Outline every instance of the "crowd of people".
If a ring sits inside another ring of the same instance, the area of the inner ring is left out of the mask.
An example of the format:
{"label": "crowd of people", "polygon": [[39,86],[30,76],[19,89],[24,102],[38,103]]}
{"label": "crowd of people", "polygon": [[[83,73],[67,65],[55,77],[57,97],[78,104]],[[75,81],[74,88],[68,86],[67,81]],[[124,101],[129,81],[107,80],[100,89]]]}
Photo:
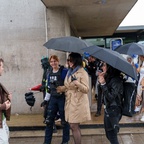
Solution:
{"label": "crowd of people", "polygon": [[[89,56],[85,58],[78,53],[70,53],[68,57],[67,62],[68,67],[61,66],[58,56],[52,55],[49,59],[45,59],[47,64],[43,66],[44,72],[42,83],[42,87],[40,89],[43,93],[44,101],[40,104],[44,109],[44,122],[46,125],[44,143],[42,144],[51,144],[53,132],[54,132],[55,120],[58,115],[61,120],[61,124],[63,129],[63,134],[61,144],[68,144],[70,137],[70,129],[71,129],[74,141],[75,144],[81,144],[81,136],[80,123],[85,122],[91,120],[90,105],[89,106],[88,92],[94,88],[95,94],[95,99],[97,102],[97,110],[95,116],[97,117],[101,115],[102,105],[104,109],[104,127],[107,139],[109,140],[111,144],[119,144],[118,140],[117,135],[120,129],[119,122],[122,116],[122,111],[121,96],[124,92],[123,81],[130,83],[133,83],[136,88],[136,95],[134,99],[135,105],[134,103],[133,113],[142,112],[142,116],[141,121],[144,121],[144,101],[143,97],[144,83],[144,56],[138,56],[139,60],[136,64],[135,62],[134,64],[133,57],[127,55],[127,60],[137,71],[138,81],[126,75],[122,75],[121,71],[114,68],[108,64],[93,57],[94,56]],[[6,119],[9,119],[9,115],[6,114],[10,111],[11,103],[11,95],[0,83],[0,112],[2,116],[0,119],[0,143],[8,144],[9,134],[8,126],[6,124]],[[0,76],[2,75],[3,67],[3,59],[0,59]],[[89,86],[89,77],[91,77],[91,89]]]}

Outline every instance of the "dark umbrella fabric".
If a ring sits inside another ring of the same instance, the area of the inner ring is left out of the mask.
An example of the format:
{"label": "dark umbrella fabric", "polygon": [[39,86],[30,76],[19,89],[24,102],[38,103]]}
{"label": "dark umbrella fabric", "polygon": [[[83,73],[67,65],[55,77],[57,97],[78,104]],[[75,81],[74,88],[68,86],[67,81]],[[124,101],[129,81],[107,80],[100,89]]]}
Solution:
{"label": "dark umbrella fabric", "polygon": [[94,57],[99,59],[105,62],[115,68],[128,75],[136,80],[137,80],[137,76],[135,68],[129,63],[127,61],[122,55],[115,51],[109,49],[103,48],[96,46],[89,46],[91,47],[83,48],[82,50],[89,53],[90,55],[94,56]]}
{"label": "dark umbrella fabric", "polygon": [[133,54],[140,55],[144,55],[144,45],[136,43],[130,43],[123,45],[116,48],[115,51],[116,51],[122,54],[133,55]]}
{"label": "dark umbrella fabric", "polygon": [[49,41],[44,44],[45,47],[49,49],[52,49],[65,52],[75,52],[80,53],[80,50],[85,47],[92,46],[92,44],[84,40],[80,39],[76,37],[70,36],[66,37],[64,37],[54,38],[50,39]]}

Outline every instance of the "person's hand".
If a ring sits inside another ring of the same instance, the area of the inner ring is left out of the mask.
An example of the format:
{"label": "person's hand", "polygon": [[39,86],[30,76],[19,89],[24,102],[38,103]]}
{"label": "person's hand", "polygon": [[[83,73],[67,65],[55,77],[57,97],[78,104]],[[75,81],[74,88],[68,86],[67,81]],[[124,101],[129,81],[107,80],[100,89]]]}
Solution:
{"label": "person's hand", "polygon": [[62,93],[62,88],[63,87],[59,86],[56,88],[57,92],[58,93]]}
{"label": "person's hand", "polygon": [[49,102],[44,100],[40,105],[40,107],[43,107],[47,105],[48,103]]}
{"label": "person's hand", "polygon": [[78,79],[76,77],[75,74],[73,77],[71,74],[71,80],[72,82]]}
{"label": "person's hand", "polygon": [[8,100],[11,101],[12,99],[12,94],[11,92],[8,96]]}
{"label": "person's hand", "polygon": [[98,80],[100,84],[105,84],[106,82],[105,81],[105,77],[104,79],[105,72],[100,72],[98,75]]}
{"label": "person's hand", "polygon": [[75,81],[71,81],[77,86],[79,83],[79,81],[78,80],[73,80]]}
{"label": "person's hand", "polygon": [[4,102],[6,106],[6,110],[10,108],[11,104],[12,103],[8,100]]}

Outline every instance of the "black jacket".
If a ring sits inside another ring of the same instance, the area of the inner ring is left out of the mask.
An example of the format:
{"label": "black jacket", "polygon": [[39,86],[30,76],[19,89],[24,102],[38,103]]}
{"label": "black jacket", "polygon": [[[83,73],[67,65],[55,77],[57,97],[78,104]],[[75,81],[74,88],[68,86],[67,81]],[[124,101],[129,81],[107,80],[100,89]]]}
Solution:
{"label": "black jacket", "polygon": [[122,103],[121,99],[123,94],[123,82],[121,78],[119,77],[111,77],[106,83],[105,85],[101,85],[103,95],[104,99],[104,103],[107,109],[108,108],[112,106],[121,106],[121,101]]}

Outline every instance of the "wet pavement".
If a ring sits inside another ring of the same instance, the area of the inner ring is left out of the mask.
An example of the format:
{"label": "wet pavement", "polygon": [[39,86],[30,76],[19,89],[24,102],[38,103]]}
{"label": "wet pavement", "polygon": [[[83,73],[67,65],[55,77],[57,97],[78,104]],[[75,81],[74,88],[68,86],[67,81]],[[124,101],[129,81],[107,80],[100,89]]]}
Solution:
{"label": "wet pavement", "polygon": [[[18,114],[14,114],[11,116],[11,120],[7,122],[8,125],[10,129],[10,144],[43,144],[44,136],[45,124],[43,124],[43,114],[34,114],[24,115]],[[119,139],[120,144],[144,144],[144,123],[140,122],[141,114],[137,114],[132,117],[129,117],[123,116],[120,122],[121,130],[120,128]],[[104,129],[103,126],[103,110],[102,113],[99,117],[95,117],[95,111],[96,107],[95,102],[92,106],[92,108],[93,112],[91,113],[92,119],[93,120],[81,124],[82,136],[82,144],[109,144],[109,143],[105,135]],[[62,131],[60,126],[60,122],[57,123],[58,130],[57,133],[54,133],[53,136],[52,144],[61,144]],[[69,144],[73,144],[73,139],[71,133],[71,138],[69,142]]]}
{"label": "wet pavement", "polygon": [[[23,131],[19,132],[15,132],[15,138],[14,135],[10,138],[10,144],[43,144],[44,136],[43,137],[44,131]],[[119,142],[121,144],[144,144],[144,128],[121,128],[118,136]],[[106,137],[103,129],[82,129],[82,144],[109,144],[109,143]],[[51,144],[61,144],[62,135],[62,131],[60,130],[58,130],[58,133],[54,133],[53,137],[52,142]],[[73,144],[73,141],[72,134],[70,138],[69,144]],[[13,131],[12,133],[14,133]]]}

